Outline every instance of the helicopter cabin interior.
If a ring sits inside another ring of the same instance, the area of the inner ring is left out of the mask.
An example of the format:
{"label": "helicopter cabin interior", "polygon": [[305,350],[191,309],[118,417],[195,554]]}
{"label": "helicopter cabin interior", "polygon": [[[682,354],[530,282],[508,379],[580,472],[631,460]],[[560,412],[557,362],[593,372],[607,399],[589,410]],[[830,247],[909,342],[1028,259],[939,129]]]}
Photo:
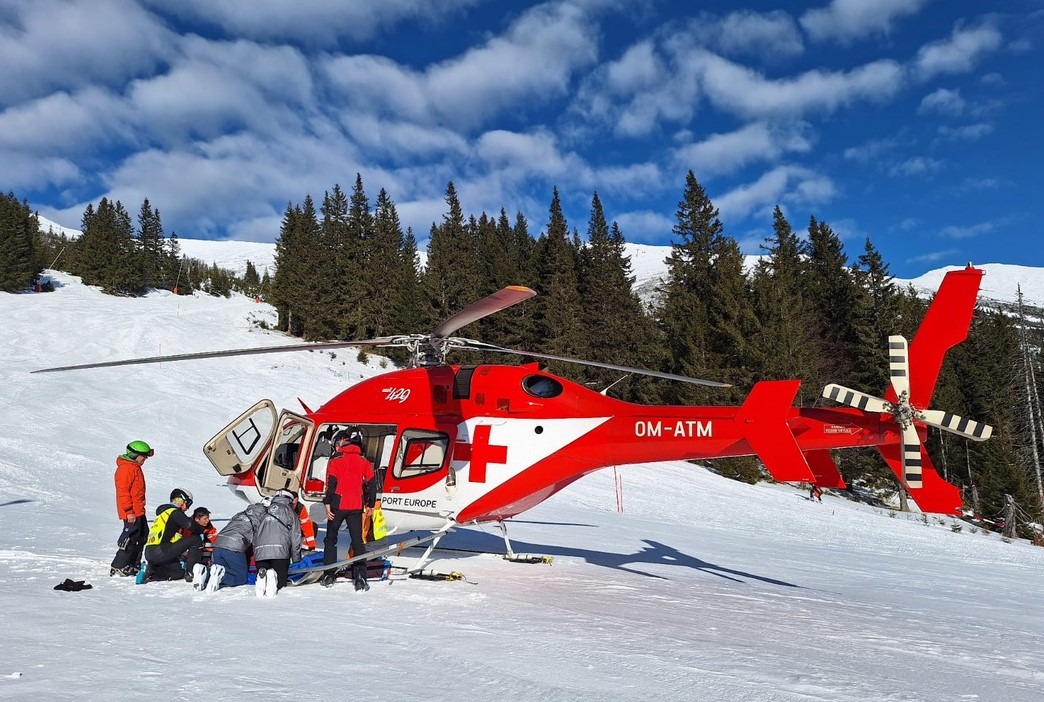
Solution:
{"label": "helicopter cabin interior", "polygon": [[[327,466],[334,453],[333,440],[341,432],[358,435],[362,439],[363,455],[374,467],[378,482],[378,495],[384,489],[389,468],[393,483],[446,470],[448,489],[455,481],[447,460],[451,447],[451,437],[447,432],[425,427],[400,428],[393,424],[328,422],[317,425],[312,419],[284,410],[276,417],[274,404],[264,399],[235,419],[204,445],[204,452],[221,475],[236,475],[254,469],[257,490],[264,496],[282,488],[300,492],[302,499],[311,502],[320,502],[325,491]],[[308,457],[302,462],[302,450]]]}

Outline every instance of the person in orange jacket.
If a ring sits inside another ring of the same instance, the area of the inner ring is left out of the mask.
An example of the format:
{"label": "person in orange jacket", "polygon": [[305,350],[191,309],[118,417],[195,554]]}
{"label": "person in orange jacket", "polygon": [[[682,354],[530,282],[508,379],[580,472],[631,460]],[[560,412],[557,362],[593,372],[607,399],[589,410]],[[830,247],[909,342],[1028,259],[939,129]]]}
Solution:
{"label": "person in orange jacket", "polygon": [[302,549],[308,551],[314,551],[316,548],[316,530],[314,522],[310,518],[307,506],[300,502],[299,493],[295,493],[292,502],[292,508],[299,518],[302,537]]}
{"label": "person in orange jacket", "polygon": [[116,458],[116,470],[114,476],[117,513],[123,524],[123,529],[117,543],[119,548],[111,563],[110,575],[134,576],[139,569],[149,528],[145,513],[146,485],[142,467],[146,459],[154,455],[154,451],[145,441],[137,440],[129,443],[124,454]]}

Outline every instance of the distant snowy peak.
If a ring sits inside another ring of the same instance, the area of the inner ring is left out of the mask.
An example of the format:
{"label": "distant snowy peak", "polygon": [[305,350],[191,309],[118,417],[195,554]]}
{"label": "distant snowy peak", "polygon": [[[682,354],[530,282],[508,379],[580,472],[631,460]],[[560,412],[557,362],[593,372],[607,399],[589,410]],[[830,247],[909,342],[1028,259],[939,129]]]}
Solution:
{"label": "distant snowy peak", "polygon": [[[985,271],[980,289],[980,300],[987,300],[1005,304],[1015,304],[1020,288],[1026,305],[1038,308],[1044,308],[1044,269],[1010,264],[988,263],[974,266]],[[896,281],[904,284],[909,283],[919,292],[930,294],[937,290],[945,274],[950,271],[961,270],[961,266],[947,266],[947,267],[931,271],[910,281]]]}
{"label": "distant snowy peak", "polygon": [[[252,262],[259,274],[264,275],[266,268],[270,274],[274,272],[275,243],[226,240],[204,240],[179,238],[181,249],[186,256],[233,271],[240,275],[245,272],[247,260]],[[1010,264],[988,263],[976,266],[985,271],[981,292],[981,298],[1002,303],[1015,303],[1020,286],[1027,305],[1044,309],[1044,269]],[[666,258],[671,254],[671,247],[631,243],[625,243],[625,250],[631,261],[632,273],[635,277],[635,290],[644,301],[649,302],[655,299],[656,289],[664,280],[667,270]],[[927,295],[936,291],[946,272],[961,269],[957,266],[950,266],[928,272],[912,280],[895,279],[898,285],[912,284],[918,291]],[[78,238],[81,231],[60,225],[42,216],[38,216],[42,231],[60,232],[71,238]],[[760,257],[747,255],[746,265],[749,270]],[[420,252],[423,263],[424,252]]]}

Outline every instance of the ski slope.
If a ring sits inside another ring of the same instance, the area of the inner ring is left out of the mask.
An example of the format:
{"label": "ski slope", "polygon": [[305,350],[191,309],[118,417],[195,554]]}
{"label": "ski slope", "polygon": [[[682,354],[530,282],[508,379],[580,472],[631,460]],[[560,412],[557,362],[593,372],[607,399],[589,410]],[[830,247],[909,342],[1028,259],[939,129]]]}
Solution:
{"label": "ski slope", "polygon": [[[955,533],[950,519],[886,513],[827,493],[818,505],[793,486],[740,484],[681,462],[622,467],[624,512],[617,513],[612,469],[587,477],[516,520],[509,527],[516,552],[553,555],[553,565],[523,565],[464,551],[444,551],[435,568],[465,573],[468,582],[390,581],[358,594],[350,586],[290,588],[273,599],[256,599],[250,587],[200,594],[182,582],[139,585],[107,575],[120,527],[113,500],[113,461],[130,439],[146,439],[157,451],[145,465],[150,515],[174,487],[187,487],[220,525],[242,506],[201,454],[204,441],[242,410],[265,396],[281,407],[318,406],[348,384],[382,372],[379,357],[358,365],[354,353],[297,353],[35,375],[31,369],[128,357],[288,343],[257,325],[275,320],[272,308],[243,298],[178,297],[158,292],[141,299],[108,297],[64,274],[54,274],[61,286],[52,294],[0,294],[0,568],[0,700],[371,699],[552,700],[933,701],[1036,702],[1044,698],[1044,603],[1039,596],[1044,549],[964,527]],[[465,528],[443,542],[458,549],[497,551],[503,544],[495,528]],[[92,590],[62,593],[51,588],[66,578],[88,580]]]}

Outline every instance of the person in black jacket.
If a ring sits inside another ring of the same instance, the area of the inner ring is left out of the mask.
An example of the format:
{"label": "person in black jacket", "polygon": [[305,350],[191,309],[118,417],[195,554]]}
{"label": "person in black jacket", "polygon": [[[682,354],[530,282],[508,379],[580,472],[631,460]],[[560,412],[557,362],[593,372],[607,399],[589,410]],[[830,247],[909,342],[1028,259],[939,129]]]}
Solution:
{"label": "person in black jacket", "polygon": [[[170,502],[157,508],[156,517],[149,532],[144,552],[147,563],[147,580],[175,580],[184,579],[191,583],[195,572],[202,569],[202,533],[204,528],[185,513],[192,505],[192,493],[177,487],[170,493]],[[185,558],[185,566],[180,562]]]}

